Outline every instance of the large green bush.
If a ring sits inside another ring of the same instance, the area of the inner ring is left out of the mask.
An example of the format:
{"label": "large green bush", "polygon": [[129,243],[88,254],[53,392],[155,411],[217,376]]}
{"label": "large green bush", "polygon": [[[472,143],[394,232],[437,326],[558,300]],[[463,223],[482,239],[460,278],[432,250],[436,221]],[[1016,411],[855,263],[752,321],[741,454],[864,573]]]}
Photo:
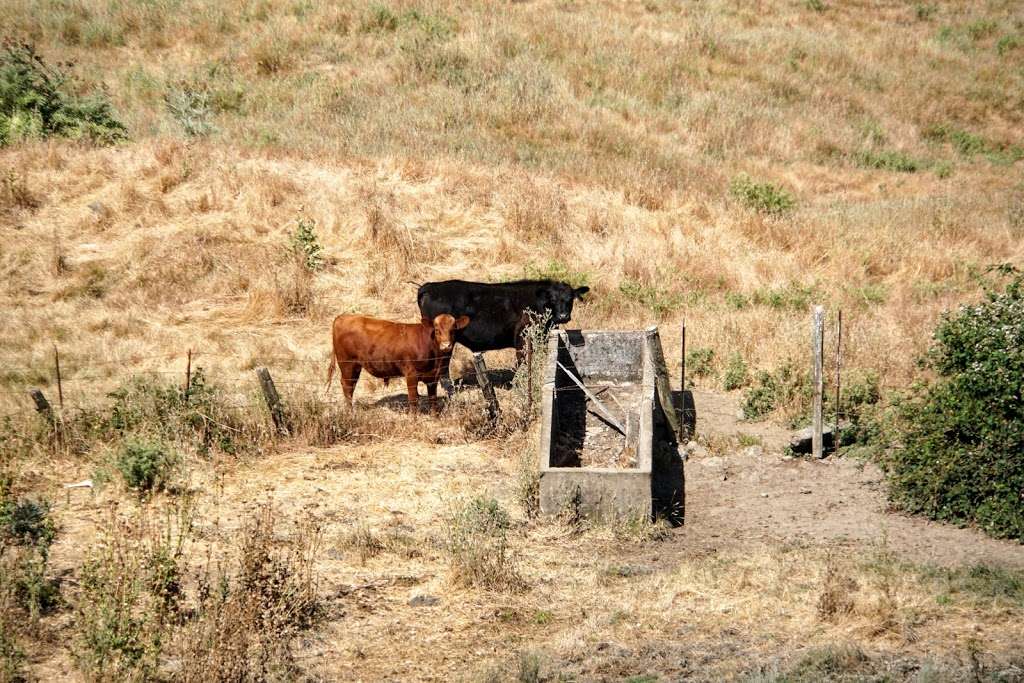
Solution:
{"label": "large green bush", "polygon": [[1002,291],[990,291],[984,302],[962,308],[944,318],[935,332],[935,344],[926,359],[938,378],[897,405],[898,444],[884,459],[891,484],[891,497],[905,509],[939,520],[963,524],[974,523],[993,536],[1024,539],[1024,343],[1024,273],[1007,268],[1013,279]]}
{"label": "large green bush", "polygon": [[31,45],[6,41],[0,49],[0,146],[26,139],[60,136],[72,138],[86,138],[95,142],[107,144],[126,138],[126,128],[116,117],[106,96],[100,93],[85,97],[75,95],[68,76],[59,68],[47,64]]}

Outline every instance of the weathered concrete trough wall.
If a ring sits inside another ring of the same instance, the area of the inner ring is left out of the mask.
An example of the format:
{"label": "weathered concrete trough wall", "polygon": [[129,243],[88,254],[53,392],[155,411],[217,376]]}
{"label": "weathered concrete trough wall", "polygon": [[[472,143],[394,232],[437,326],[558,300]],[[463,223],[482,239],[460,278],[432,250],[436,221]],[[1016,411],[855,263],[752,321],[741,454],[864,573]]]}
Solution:
{"label": "weathered concrete trough wall", "polygon": [[[585,515],[597,517],[658,514],[680,524],[683,516],[683,474],[675,437],[677,423],[657,327],[641,331],[555,331],[551,332],[542,393],[542,421],[539,452],[541,512],[554,515],[572,505]],[[580,380],[592,395],[580,388],[572,376]],[[594,395],[604,408],[594,404]]]}

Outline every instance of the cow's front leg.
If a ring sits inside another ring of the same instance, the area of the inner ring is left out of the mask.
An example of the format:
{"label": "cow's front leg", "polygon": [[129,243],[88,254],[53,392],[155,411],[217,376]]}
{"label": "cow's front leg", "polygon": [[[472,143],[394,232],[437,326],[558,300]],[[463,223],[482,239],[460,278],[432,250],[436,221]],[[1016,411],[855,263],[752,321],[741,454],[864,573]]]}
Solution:
{"label": "cow's front leg", "polygon": [[418,378],[416,374],[406,375],[408,407],[410,413],[414,414],[418,412]]}

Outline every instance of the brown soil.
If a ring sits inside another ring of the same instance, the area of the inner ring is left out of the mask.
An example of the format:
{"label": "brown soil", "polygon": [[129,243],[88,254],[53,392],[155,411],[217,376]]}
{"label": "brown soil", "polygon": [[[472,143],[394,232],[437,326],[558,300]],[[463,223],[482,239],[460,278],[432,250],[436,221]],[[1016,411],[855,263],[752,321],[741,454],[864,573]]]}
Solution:
{"label": "brown soil", "polygon": [[739,397],[698,391],[695,395],[699,434],[712,443],[742,434],[751,439],[759,439],[764,446],[733,447],[724,452],[690,457],[686,464],[686,519],[683,546],[717,549],[779,543],[858,545],[881,542],[911,561],[949,566],[983,562],[1024,568],[1024,544],[992,539],[973,529],[960,528],[894,512],[887,503],[882,472],[874,465],[849,458],[830,456],[821,461],[784,456],[790,432],[772,423],[748,423],[737,419]]}

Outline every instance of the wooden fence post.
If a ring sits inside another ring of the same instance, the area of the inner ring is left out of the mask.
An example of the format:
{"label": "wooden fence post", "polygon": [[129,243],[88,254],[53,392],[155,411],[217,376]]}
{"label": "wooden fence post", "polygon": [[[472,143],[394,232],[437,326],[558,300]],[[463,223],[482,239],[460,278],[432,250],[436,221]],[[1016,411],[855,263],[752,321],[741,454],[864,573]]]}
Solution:
{"label": "wooden fence post", "polygon": [[59,353],[56,344],[53,345],[54,351],[55,373],[58,392],[59,406],[63,412],[64,407],[61,372],[60,370]]}
{"label": "wooden fence post", "polygon": [[680,356],[681,360],[680,375],[680,387],[681,391],[685,391],[686,361],[686,330],[685,319],[681,324],[681,352]]}
{"label": "wooden fence post", "polygon": [[840,391],[841,375],[841,355],[842,333],[842,311],[839,309],[837,321],[835,384],[835,421],[833,435],[833,453],[838,454],[840,443],[840,427],[839,427],[841,411],[840,412],[841,395]]}
{"label": "wooden fence post", "polygon": [[282,435],[288,435],[288,429],[283,406],[268,369],[265,367],[259,367],[256,371],[261,387],[265,399],[277,432]]}
{"label": "wooden fence post", "polygon": [[475,370],[477,381],[487,405],[488,418],[492,427],[497,424],[500,413],[500,409],[496,397],[494,389],[487,374],[487,370],[482,353],[473,353],[472,358],[472,362]]}
{"label": "wooden fence post", "polygon": [[184,387],[184,394],[186,399],[190,391],[191,383],[191,370],[192,354],[192,350],[193,349],[189,348],[187,354],[186,375]]}
{"label": "wooden fence post", "polygon": [[813,456],[817,459],[823,458],[823,335],[824,311],[822,306],[816,305],[813,309],[812,350],[813,366],[812,445]]}

